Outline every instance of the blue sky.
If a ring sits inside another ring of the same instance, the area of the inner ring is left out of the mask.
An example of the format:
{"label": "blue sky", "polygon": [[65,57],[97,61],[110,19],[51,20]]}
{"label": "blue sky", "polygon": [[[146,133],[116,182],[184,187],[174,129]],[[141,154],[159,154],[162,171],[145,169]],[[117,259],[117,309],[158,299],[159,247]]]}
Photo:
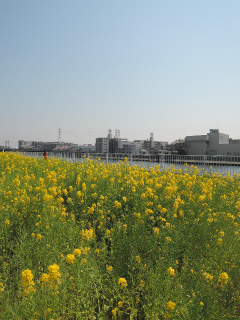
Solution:
{"label": "blue sky", "polygon": [[153,131],[155,140],[172,142],[187,135],[206,134],[210,128],[219,128],[220,132],[227,133],[233,138],[240,138],[240,0],[220,1],[168,0],[162,1],[120,0],[116,1],[92,0],[0,0],[0,107],[1,112],[0,145],[8,139],[13,146],[19,139],[30,140],[57,141],[58,137],[58,129],[61,128],[63,141],[78,143],[95,143],[95,138],[107,135],[108,129],[119,129],[123,138],[136,139],[147,139]]}

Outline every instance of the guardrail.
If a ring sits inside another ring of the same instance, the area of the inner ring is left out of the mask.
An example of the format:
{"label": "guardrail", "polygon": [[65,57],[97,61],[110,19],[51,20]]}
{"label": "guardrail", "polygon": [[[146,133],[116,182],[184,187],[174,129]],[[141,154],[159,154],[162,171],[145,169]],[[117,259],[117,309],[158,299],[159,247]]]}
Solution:
{"label": "guardrail", "polygon": [[[145,167],[150,168],[150,167],[159,165],[161,168],[166,169],[170,168],[173,166],[180,169],[186,169],[192,166],[197,166],[200,174],[206,172],[213,172],[224,174],[229,174],[233,175],[240,172],[240,156],[223,156],[219,155],[215,156],[199,155],[187,155],[165,154],[131,155],[117,153],[115,154],[90,153],[68,152],[48,152],[48,157],[52,157],[73,162],[78,162],[83,161],[87,158],[98,159],[106,163],[116,163],[122,161],[127,157],[128,160],[131,165],[137,165],[141,167]],[[35,151],[29,151],[25,152],[20,152],[26,156],[41,158],[43,157],[43,152]]]}

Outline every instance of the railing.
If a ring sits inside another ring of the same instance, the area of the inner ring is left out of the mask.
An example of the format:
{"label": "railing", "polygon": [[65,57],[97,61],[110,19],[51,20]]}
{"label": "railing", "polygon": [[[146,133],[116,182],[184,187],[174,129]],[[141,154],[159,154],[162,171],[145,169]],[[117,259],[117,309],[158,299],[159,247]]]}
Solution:
{"label": "railing", "polygon": [[[187,169],[193,166],[197,166],[200,174],[206,172],[226,174],[230,173],[231,176],[237,173],[240,174],[240,156],[223,156],[219,155],[215,156],[199,155],[186,155],[186,156],[174,154],[159,154],[137,155],[129,155],[117,153],[115,154],[86,153],[72,152],[48,152],[48,157],[52,157],[73,162],[79,162],[83,161],[87,158],[98,159],[106,163],[116,163],[122,161],[127,158],[130,164],[148,168],[159,165],[163,169],[167,169],[173,167],[181,169]],[[29,152],[20,152],[26,156],[41,158],[43,157],[43,152],[27,151]]]}

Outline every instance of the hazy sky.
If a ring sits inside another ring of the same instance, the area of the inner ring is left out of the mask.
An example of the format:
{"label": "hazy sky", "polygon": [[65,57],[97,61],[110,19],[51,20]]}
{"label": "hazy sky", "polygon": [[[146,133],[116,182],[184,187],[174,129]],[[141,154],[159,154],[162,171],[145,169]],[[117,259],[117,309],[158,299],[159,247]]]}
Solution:
{"label": "hazy sky", "polygon": [[59,127],[62,132],[62,141],[78,143],[95,143],[95,137],[105,137],[109,129],[119,129],[121,137],[131,139],[147,139],[153,131],[155,140],[172,142],[187,135],[207,134],[210,128],[219,128],[220,132],[227,133],[233,138],[240,138],[240,0],[234,0],[137,0],[0,0],[0,109],[1,113],[0,136],[0,145],[9,140],[11,146],[20,139],[30,140],[57,141]]}

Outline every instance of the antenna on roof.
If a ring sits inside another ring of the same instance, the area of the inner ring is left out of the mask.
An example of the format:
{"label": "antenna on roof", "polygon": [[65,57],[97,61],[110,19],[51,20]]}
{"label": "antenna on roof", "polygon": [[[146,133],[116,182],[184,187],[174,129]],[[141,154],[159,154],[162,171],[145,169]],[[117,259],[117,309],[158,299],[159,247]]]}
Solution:
{"label": "antenna on roof", "polygon": [[119,129],[115,129],[115,138],[120,138],[120,130]]}

